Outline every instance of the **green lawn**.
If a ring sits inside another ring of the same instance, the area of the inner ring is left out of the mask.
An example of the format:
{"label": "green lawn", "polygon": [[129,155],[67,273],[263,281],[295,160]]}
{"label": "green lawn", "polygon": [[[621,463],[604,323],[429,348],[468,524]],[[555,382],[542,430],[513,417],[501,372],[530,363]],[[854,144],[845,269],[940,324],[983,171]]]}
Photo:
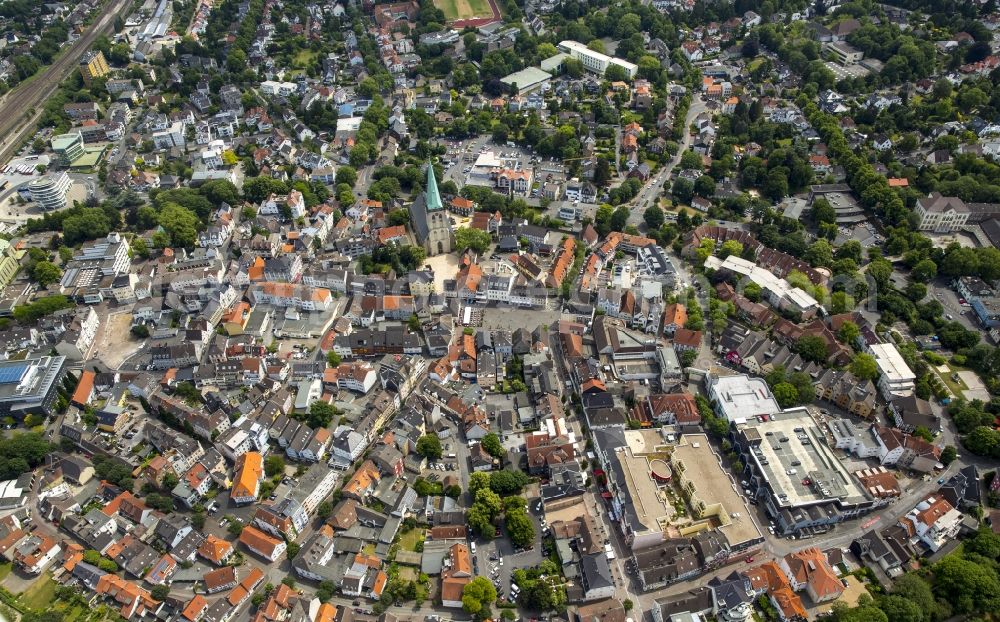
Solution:
{"label": "green lawn", "polygon": [[49,608],[55,599],[55,593],[57,585],[49,572],[42,576],[26,590],[20,594],[20,601],[27,607],[33,610],[45,610]]}
{"label": "green lawn", "polygon": [[295,55],[293,61],[293,65],[298,68],[305,68],[311,65],[318,54],[311,49],[300,49]]}
{"label": "green lawn", "polygon": [[12,563],[4,563],[0,565],[0,582],[2,582],[10,573],[12,569]]}
{"label": "green lawn", "polygon": [[442,11],[448,21],[478,17],[487,17],[491,15],[492,11],[487,0],[434,0],[434,4]]}
{"label": "green lawn", "polygon": [[425,540],[425,534],[423,529],[415,528],[402,534],[399,541],[400,550],[415,552],[416,550],[416,544]]}
{"label": "green lawn", "polygon": [[963,397],[963,391],[969,389],[960,378],[957,382],[951,378],[951,374],[957,371],[964,371],[963,369],[959,369],[947,362],[945,365],[950,370],[946,373],[942,373],[938,371],[937,366],[933,365],[930,366],[934,372],[955,397]]}

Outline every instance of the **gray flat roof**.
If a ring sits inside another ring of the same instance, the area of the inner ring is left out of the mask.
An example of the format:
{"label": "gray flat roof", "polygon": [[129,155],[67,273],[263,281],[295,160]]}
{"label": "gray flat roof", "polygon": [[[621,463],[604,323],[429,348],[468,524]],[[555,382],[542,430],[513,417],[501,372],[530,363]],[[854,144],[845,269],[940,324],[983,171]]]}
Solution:
{"label": "gray flat roof", "polygon": [[520,71],[508,75],[501,79],[502,83],[516,86],[520,89],[527,88],[551,79],[552,75],[536,67],[528,67]]}
{"label": "gray flat roof", "polygon": [[826,443],[823,432],[804,408],[773,415],[768,422],[754,422],[753,431],[760,436],[761,442],[751,451],[761,474],[770,485],[776,497],[775,502],[782,507],[805,505],[837,499],[855,503],[867,498],[859,483],[854,479]]}

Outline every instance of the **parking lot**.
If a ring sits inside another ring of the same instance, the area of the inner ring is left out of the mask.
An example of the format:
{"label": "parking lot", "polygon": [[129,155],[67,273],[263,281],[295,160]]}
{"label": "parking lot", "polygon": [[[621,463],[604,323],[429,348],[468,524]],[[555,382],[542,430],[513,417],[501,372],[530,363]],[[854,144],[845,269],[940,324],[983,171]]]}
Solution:
{"label": "parking lot", "polygon": [[[441,140],[437,144],[446,148],[446,152],[442,159],[444,166],[444,180],[454,182],[460,188],[466,185],[487,185],[489,180],[482,170],[477,176],[474,165],[483,154],[492,154],[503,167],[518,170],[532,171],[532,189],[522,197],[528,199],[530,204],[536,205],[541,197],[541,186],[548,181],[564,181],[561,174],[564,170],[563,165],[554,158],[547,159],[536,156],[531,149],[521,148],[513,143],[495,144],[490,137],[485,137],[456,141]],[[596,206],[591,206],[590,211],[596,210]]]}
{"label": "parking lot", "polygon": [[[491,329],[503,329],[512,331],[521,328],[532,330],[539,325],[550,326],[561,317],[561,311],[557,308],[545,311],[539,309],[527,311],[509,307],[488,307],[483,309],[482,326]],[[554,307],[558,307],[557,300]]]}
{"label": "parking lot", "polygon": [[832,61],[827,61],[823,64],[836,76],[837,80],[841,80],[851,78],[864,77],[871,72],[863,66],[858,64],[846,66],[840,64]]}
{"label": "parking lot", "polygon": [[517,551],[501,529],[501,538],[477,543],[476,562],[479,574],[489,578],[497,589],[498,597],[513,600],[511,581],[513,571],[519,568],[532,568],[538,566],[544,558],[542,547],[542,519],[537,510],[538,497],[528,497],[528,514],[534,524],[536,536],[532,548],[525,551]]}

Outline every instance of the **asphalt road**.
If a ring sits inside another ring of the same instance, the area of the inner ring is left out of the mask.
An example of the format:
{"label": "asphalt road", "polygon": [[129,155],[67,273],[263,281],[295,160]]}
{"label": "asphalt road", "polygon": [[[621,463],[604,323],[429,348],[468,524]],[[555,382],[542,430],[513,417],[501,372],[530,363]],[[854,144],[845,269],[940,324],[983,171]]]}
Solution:
{"label": "asphalt road", "polygon": [[88,30],[51,65],[29,82],[14,88],[0,104],[0,136],[4,137],[0,143],[0,161],[4,161],[12,155],[20,145],[22,140],[35,131],[35,123],[42,113],[41,104],[55,92],[59,85],[71,72],[76,70],[79,59],[90,47],[97,38],[112,31],[115,17],[123,12],[129,4],[129,0],[111,0],[101,11]]}
{"label": "asphalt road", "polygon": [[696,93],[692,99],[685,120],[685,131],[678,150],[671,160],[665,165],[652,177],[646,183],[631,203],[632,211],[628,220],[628,224],[642,225],[643,221],[642,215],[646,208],[656,203],[662,194],[663,189],[673,170],[680,162],[682,154],[690,147],[693,137],[687,129],[696,117],[706,110],[705,102],[701,99],[701,95]]}

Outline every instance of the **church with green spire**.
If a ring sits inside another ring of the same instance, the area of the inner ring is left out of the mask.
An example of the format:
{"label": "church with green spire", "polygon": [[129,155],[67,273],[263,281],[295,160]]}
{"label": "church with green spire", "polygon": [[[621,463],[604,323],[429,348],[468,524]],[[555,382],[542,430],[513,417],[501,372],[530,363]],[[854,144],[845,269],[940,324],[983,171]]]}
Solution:
{"label": "church with green spire", "polygon": [[433,164],[428,160],[425,191],[415,200],[410,209],[411,222],[418,241],[423,245],[428,256],[443,254],[451,252],[454,246],[454,235],[451,224],[451,219],[444,207],[437,184]]}

